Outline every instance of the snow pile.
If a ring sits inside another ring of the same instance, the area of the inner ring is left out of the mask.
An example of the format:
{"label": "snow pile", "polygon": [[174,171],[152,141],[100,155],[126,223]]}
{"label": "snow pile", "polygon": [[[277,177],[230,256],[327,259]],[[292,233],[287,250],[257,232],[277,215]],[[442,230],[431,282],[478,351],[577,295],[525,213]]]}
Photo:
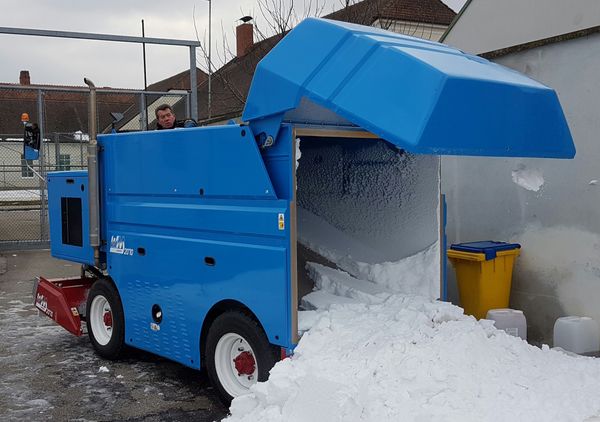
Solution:
{"label": "snow pile", "polygon": [[382,285],[394,292],[398,293],[419,295],[434,299],[439,297],[440,265],[431,265],[431,263],[440,263],[440,256],[439,243],[437,242],[423,251],[395,262],[388,262],[373,264],[353,261],[349,259],[343,259],[339,261],[340,267],[356,277]]}
{"label": "snow pile", "polygon": [[0,201],[40,201],[40,190],[34,190],[6,190],[0,191]]}
{"label": "snow pile", "polygon": [[447,303],[428,300],[422,297],[393,294],[377,289],[367,291],[343,272],[311,264],[320,285],[330,291],[337,289],[346,296],[349,291],[360,290],[366,303],[358,303],[330,304],[323,309],[301,312],[300,323],[313,327],[303,335],[293,357],[278,363],[271,372],[269,381],[252,386],[251,394],[233,400],[229,422],[372,421],[414,421],[437,420],[468,421],[530,421],[551,420],[581,421],[600,414],[600,361],[592,358],[572,357],[548,348],[536,348],[493,327],[491,321],[478,321],[463,314],[462,309]]}
{"label": "snow pile", "polygon": [[512,178],[513,182],[527,190],[532,191],[538,192],[545,182],[542,174],[540,170],[534,169],[527,169],[524,165],[520,165],[516,170],[512,171]]}
{"label": "snow pile", "polygon": [[385,289],[375,284],[360,280],[353,277],[345,272],[314,263],[308,263],[307,268],[311,279],[315,281],[315,288],[319,290],[324,290],[336,296],[351,298],[363,303],[381,303],[390,297],[390,293]]}
{"label": "snow pile", "polygon": [[89,141],[89,134],[83,132],[79,130],[73,133],[73,138],[74,140],[85,141]]}
{"label": "snow pile", "polygon": [[391,291],[397,293],[420,295],[433,299],[438,298],[440,293],[439,283],[440,277],[440,255],[439,242],[435,243],[424,250],[413,255],[393,262],[386,262],[373,264],[355,260],[351,253],[369,256],[374,253],[357,240],[329,224],[319,217],[304,209],[298,207],[298,215],[299,227],[298,234],[300,243],[334,263],[340,268],[356,278],[373,282],[387,288]]}
{"label": "snow pile", "polygon": [[296,168],[297,170],[299,165],[299,161],[301,158],[301,153],[300,144],[301,140],[300,138],[296,138],[295,142],[296,150]]}

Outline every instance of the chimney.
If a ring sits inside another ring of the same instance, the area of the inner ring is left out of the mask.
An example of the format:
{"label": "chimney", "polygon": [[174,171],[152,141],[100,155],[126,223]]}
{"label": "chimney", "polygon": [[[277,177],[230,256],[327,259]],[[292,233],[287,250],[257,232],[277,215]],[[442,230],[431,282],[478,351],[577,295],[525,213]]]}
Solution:
{"label": "chimney", "polygon": [[236,27],[237,54],[237,58],[238,57],[244,56],[250,49],[254,45],[253,36],[253,24],[249,23],[242,18],[242,20],[245,22]]}
{"label": "chimney", "polygon": [[19,77],[19,81],[20,85],[31,85],[29,70],[21,70],[20,73]]}

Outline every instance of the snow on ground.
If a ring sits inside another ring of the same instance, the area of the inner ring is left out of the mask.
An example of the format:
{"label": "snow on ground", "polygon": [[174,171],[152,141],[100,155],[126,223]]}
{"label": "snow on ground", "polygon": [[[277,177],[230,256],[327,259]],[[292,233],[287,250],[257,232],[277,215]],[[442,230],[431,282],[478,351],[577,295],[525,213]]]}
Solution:
{"label": "snow on ground", "polygon": [[40,201],[40,190],[32,189],[30,190],[8,190],[0,191],[0,201]]}
{"label": "snow on ground", "polygon": [[158,357],[135,351],[118,361],[107,361],[98,357],[94,352],[87,336],[75,337],[46,316],[39,316],[31,297],[32,281],[6,281],[0,280],[0,421],[85,421],[158,420],[162,421],[189,420],[211,421],[225,414],[204,377],[194,370]]}
{"label": "snow on ground", "polygon": [[540,170],[536,169],[528,169],[525,165],[520,165],[516,170],[512,171],[512,178],[513,182],[527,190],[531,191],[538,192],[545,182],[542,174]]}
{"label": "snow on ground", "polygon": [[600,415],[600,360],[586,357],[573,357],[547,347],[537,348],[494,328],[491,321],[477,321],[452,304],[431,300],[421,296],[398,294],[386,287],[354,278],[350,274],[309,262],[309,271],[321,290],[303,298],[314,310],[299,312],[300,329],[306,330],[292,357],[278,363],[272,370],[269,381],[252,386],[251,394],[233,400],[229,422],[374,421],[593,421]]}

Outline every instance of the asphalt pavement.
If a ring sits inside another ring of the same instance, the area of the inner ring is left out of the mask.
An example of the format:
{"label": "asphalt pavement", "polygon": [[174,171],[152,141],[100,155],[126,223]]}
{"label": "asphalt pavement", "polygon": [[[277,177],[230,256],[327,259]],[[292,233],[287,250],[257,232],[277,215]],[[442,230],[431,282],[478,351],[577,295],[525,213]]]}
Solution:
{"label": "asphalt pavement", "polygon": [[0,421],[212,421],[219,420],[227,415],[228,409],[222,405],[204,373],[138,350],[130,350],[125,358],[119,361],[107,361],[95,355],[87,336],[75,337],[46,317],[39,314],[32,304],[32,288],[35,277],[41,275],[49,278],[79,275],[79,267],[75,264],[50,258],[49,251],[2,252],[2,256],[6,259],[6,272],[0,275]]}

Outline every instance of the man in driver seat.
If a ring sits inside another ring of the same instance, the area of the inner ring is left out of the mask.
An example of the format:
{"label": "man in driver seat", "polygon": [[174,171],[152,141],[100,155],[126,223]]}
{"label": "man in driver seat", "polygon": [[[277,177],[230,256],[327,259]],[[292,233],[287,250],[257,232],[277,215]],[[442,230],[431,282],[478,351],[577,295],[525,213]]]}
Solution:
{"label": "man in driver seat", "polygon": [[170,129],[188,127],[193,127],[197,126],[196,122],[192,119],[180,120],[176,120],[176,117],[170,105],[166,104],[162,104],[155,109],[155,116],[157,120],[156,126],[156,130]]}

